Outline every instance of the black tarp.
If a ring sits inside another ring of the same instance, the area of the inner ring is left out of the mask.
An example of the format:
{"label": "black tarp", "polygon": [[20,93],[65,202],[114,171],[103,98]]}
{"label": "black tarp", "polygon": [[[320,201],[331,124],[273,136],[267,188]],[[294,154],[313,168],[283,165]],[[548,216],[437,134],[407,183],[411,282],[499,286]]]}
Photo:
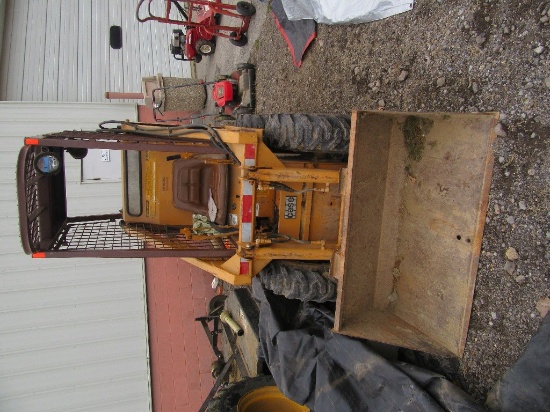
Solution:
{"label": "black tarp", "polygon": [[288,397],[307,406],[315,412],[350,411],[481,411],[486,410],[466,393],[440,375],[407,363],[389,360],[379,354],[369,343],[332,332],[333,313],[323,305],[293,301],[264,290],[258,280],[253,281],[253,296],[260,301],[260,325],[259,329],[261,353],[280,390]]}
{"label": "black tarp", "polygon": [[277,27],[285,40],[291,53],[293,63],[296,67],[300,67],[302,63],[302,59],[305,52],[310,44],[316,37],[316,22],[313,20],[302,20],[292,21],[288,20],[286,13],[282,4],[281,0],[273,0],[271,3],[271,9],[273,13]]}
{"label": "black tarp", "polygon": [[487,404],[491,410],[508,412],[523,411],[535,412],[542,411],[550,411],[550,315],[546,315],[539,329],[529,342],[520,358],[508,371],[501,380],[496,384],[487,397]]}

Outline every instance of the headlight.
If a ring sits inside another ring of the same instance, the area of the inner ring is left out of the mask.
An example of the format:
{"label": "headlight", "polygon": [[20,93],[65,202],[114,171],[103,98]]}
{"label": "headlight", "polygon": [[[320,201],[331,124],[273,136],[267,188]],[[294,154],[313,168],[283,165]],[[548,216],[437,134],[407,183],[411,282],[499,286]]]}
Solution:
{"label": "headlight", "polygon": [[37,155],[34,161],[35,170],[39,173],[43,175],[54,175],[60,171],[61,167],[61,161],[58,155],[52,152],[44,152]]}

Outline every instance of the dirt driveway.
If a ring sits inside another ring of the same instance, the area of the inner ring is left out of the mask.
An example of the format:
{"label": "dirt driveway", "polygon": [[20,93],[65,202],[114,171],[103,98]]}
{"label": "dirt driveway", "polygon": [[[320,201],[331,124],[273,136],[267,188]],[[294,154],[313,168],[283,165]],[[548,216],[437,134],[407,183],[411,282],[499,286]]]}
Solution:
{"label": "dirt driveway", "polygon": [[488,390],[516,360],[542,320],[536,304],[550,293],[549,253],[550,157],[550,2],[535,0],[468,0],[462,1],[418,0],[413,11],[373,23],[347,26],[318,26],[318,35],[306,55],[301,69],[294,68],[288,50],[265,3],[253,1],[258,11],[251,24],[249,45],[241,49],[230,47],[226,40],[219,41],[216,54],[198,65],[198,77],[210,79],[233,70],[237,63],[249,61],[257,65],[257,112],[263,114],[288,112],[347,113],[354,108],[408,111],[449,111],[456,112],[499,111],[501,120],[495,150],[494,172],[466,351],[452,378],[482,402]]}

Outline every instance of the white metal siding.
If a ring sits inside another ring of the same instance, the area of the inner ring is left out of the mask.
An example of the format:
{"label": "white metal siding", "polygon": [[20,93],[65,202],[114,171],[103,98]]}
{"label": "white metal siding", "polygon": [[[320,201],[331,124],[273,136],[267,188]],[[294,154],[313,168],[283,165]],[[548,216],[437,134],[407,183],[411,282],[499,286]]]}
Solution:
{"label": "white metal siding", "polygon": [[[143,261],[139,259],[33,259],[23,253],[19,238],[15,175],[15,164],[24,137],[68,129],[95,129],[99,121],[110,117],[136,119],[135,105],[123,104],[85,103],[76,104],[55,103],[0,102],[0,212],[3,233],[0,239],[0,411],[146,411],[151,409],[149,380],[147,331]],[[67,185],[74,194],[69,203],[70,214],[116,211],[120,208],[120,183],[80,184],[80,161],[71,160]]]}
{"label": "white metal siding", "polygon": [[[161,73],[167,77],[190,77],[190,66],[188,62],[175,61],[169,52],[169,43],[173,26],[156,22],[138,23],[135,17],[136,0],[7,0],[5,33],[0,62],[0,100],[33,101],[102,102],[106,91],[141,92],[141,78]],[[123,47],[117,51],[109,47],[109,29],[111,25],[121,25],[123,33]]]}

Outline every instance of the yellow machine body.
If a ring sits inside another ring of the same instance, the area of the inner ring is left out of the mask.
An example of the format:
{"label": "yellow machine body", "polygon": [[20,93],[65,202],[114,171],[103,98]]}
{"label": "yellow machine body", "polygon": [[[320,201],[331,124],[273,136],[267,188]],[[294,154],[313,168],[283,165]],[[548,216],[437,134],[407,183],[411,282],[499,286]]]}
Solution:
{"label": "yellow machine body", "polygon": [[[218,130],[219,136],[241,164],[202,156],[205,162],[227,163],[229,171],[227,193],[227,224],[236,244],[236,253],[227,260],[183,259],[234,285],[245,285],[272,260],[331,261],[331,275],[338,280],[338,291],[335,330],[341,333],[445,355],[460,355],[464,348],[472,301],[492,171],[492,147],[498,114],[472,114],[356,112],[352,114],[349,161],[345,164],[304,161],[294,158],[279,158],[262,141],[262,130],[226,127]],[[149,212],[151,222],[170,225],[192,225],[192,214],[178,210],[171,204],[172,170],[166,154],[146,153],[141,158],[143,190],[142,209]],[[190,237],[217,236],[197,234],[185,229]],[[197,142],[204,141],[204,134],[197,133]],[[187,153],[180,153],[181,158],[192,157]],[[139,217],[127,216],[125,203],[125,220]]]}

